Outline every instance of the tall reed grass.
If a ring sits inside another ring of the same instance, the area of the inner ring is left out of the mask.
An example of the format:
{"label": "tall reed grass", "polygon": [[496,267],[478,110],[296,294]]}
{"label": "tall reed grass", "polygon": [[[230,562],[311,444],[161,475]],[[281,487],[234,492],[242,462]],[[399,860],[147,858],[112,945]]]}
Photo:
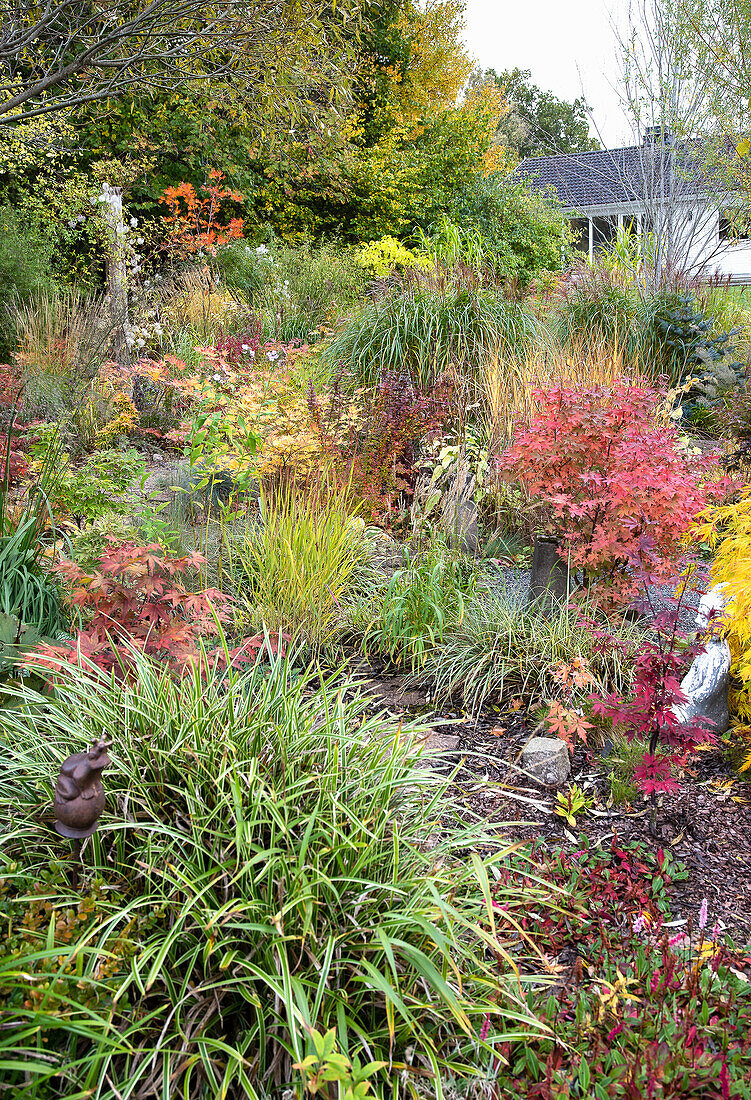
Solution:
{"label": "tall reed grass", "polygon": [[624,379],[636,383],[642,380],[639,370],[628,358],[626,351],[619,345],[601,336],[572,341],[566,346],[547,343],[536,343],[520,356],[510,358],[494,353],[484,359],[481,370],[483,407],[487,436],[491,442],[491,453],[496,453],[512,438],[515,423],[528,421],[537,410],[534,390],[547,390],[553,384],[566,382],[574,385],[610,387]]}
{"label": "tall reed grass", "polygon": [[42,291],[28,301],[16,303],[13,319],[17,337],[16,358],[24,370],[24,410],[37,415],[59,417],[74,406],[107,357],[114,323],[104,295],[87,295],[76,289],[67,289],[62,291]]}

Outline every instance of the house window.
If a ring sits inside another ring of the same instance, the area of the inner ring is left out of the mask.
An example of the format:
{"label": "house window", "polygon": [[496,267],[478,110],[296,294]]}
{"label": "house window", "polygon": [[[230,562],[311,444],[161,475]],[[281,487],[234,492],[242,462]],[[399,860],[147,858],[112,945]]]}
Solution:
{"label": "house window", "polygon": [[593,227],[593,246],[595,251],[604,249],[614,242],[617,234],[618,220],[617,216],[613,217],[596,217],[592,219]]}
{"label": "house window", "polygon": [[573,242],[574,248],[587,254],[589,253],[589,218],[576,217],[571,219],[570,226],[573,238]]}
{"label": "house window", "polygon": [[751,226],[748,221],[747,217],[743,218],[739,217],[738,213],[728,209],[720,214],[719,223],[719,237],[720,241],[726,241],[732,243],[739,241],[751,240]]}

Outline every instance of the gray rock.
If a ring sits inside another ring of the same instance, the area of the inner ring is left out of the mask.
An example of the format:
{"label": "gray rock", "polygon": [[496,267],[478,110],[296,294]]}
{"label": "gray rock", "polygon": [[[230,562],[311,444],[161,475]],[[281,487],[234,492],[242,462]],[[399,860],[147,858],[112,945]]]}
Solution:
{"label": "gray rock", "polygon": [[424,745],[425,751],[432,752],[452,753],[458,748],[460,741],[460,737],[455,735],[431,732],[425,740]]}
{"label": "gray rock", "polygon": [[452,769],[458,761],[457,752],[460,741],[459,736],[440,733],[429,730],[424,737],[418,737],[414,742],[414,752],[421,755],[417,766],[442,771],[447,767]]}
{"label": "gray rock", "polygon": [[729,727],[729,714],[728,699],[731,652],[726,640],[717,636],[717,629],[721,629],[724,600],[722,585],[717,585],[700,599],[696,622],[700,631],[705,632],[704,651],[698,654],[681,684],[681,690],[687,699],[686,703],[673,707],[673,712],[682,723],[694,719],[706,719],[706,724],[713,732],[724,733]]}
{"label": "gray rock", "polygon": [[521,766],[541,784],[552,786],[563,786],[571,772],[569,752],[565,743],[557,738],[534,736],[526,745],[521,755]]}

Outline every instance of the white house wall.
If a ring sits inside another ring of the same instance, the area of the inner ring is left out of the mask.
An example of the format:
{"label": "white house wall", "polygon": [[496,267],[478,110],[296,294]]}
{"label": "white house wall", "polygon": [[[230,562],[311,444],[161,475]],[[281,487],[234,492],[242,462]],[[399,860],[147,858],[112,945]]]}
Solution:
{"label": "white house wall", "polygon": [[[741,283],[751,283],[751,240],[728,245],[719,240],[719,211],[709,210],[702,204],[693,200],[686,203],[677,218],[680,228],[678,235],[678,252],[684,256],[686,269],[690,272],[707,278],[718,277]],[[644,205],[637,203],[629,203],[591,206],[565,211],[568,217],[586,218],[590,220],[590,241],[589,256],[593,259],[592,219],[600,217],[617,217],[620,224],[624,218],[641,217],[644,213]]]}

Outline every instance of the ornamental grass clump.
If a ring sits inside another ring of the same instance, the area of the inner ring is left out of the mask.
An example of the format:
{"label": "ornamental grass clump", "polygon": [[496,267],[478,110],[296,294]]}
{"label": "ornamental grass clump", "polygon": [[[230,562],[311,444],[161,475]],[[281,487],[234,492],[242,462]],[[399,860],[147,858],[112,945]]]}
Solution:
{"label": "ornamental grass clump", "polygon": [[322,359],[332,370],[343,367],[368,384],[377,384],[383,373],[408,371],[413,383],[420,389],[430,388],[445,374],[451,370],[472,376],[485,356],[497,348],[508,354],[518,352],[542,336],[542,327],[525,306],[510,300],[494,289],[449,277],[432,281],[414,281],[361,308],[322,351]]}
{"label": "ornamental grass clump", "polygon": [[357,570],[365,555],[362,525],[353,514],[347,489],[331,487],[322,482],[313,486],[288,486],[275,493],[261,493],[260,516],[248,518],[244,532],[228,539],[222,586],[233,586],[251,621],[274,636],[281,632],[289,636],[300,646],[317,651],[331,640],[338,630],[343,605],[350,592]]}
{"label": "ornamental grass clump", "polygon": [[354,632],[359,635],[365,652],[378,655],[395,664],[405,666],[414,671],[419,670],[436,648],[441,646],[448,632],[462,621],[467,600],[475,593],[478,581],[474,567],[457,552],[437,544],[421,552],[398,569],[386,583],[375,588],[370,594],[370,598],[355,608],[353,616]]}
{"label": "ornamental grass clump", "polygon": [[536,342],[530,345],[522,355],[507,357],[492,354],[483,362],[482,379],[483,414],[492,453],[511,442],[516,425],[530,420],[541,411],[535,394],[546,391],[554,384],[610,387],[628,381],[639,381],[623,347],[602,337],[591,336],[577,341],[572,339],[563,347],[554,342]]}
{"label": "ornamental grass clump", "polygon": [[[536,888],[533,868],[524,888],[502,886],[502,868],[512,849],[461,818],[445,779],[417,764],[414,740],[419,727],[375,716],[352,684],[300,674],[282,657],[240,674],[230,668],[205,682],[198,671],[177,681],[155,660],[134,652],[132,678],[117,684],[76,670],[62,671],[52,696],[22,684],[0,709],[2,921],[0,925],[0,1056],[5,1087],[19,1100],[92,1096],[251,1100],[303,1093],[301,1063],[316,1052],[311,1033],[335,1030],[339,1050],[354,1062],[382,1062],[370,1080],[375,1098],[417,1096],[421,1087],[440,1097],[442,1075],[473,1078],[479,1051],[537,1033],[522,997],[525,984],[505,948],[530,904],[565,905],[565,890]],[[85,847],[80,889],[73,892],[65,875],[66,843],[51,828],[50,802],[61,761],[103,735],[111,740],[112,765],[106,772],[107,805],[97,833]]]}
{"label": "ornamental grass clump", "polygon": [[595,614],[594,608],[561,607],[557,613],[548,618],[504,592],[498,591],[477,596],[467,601],[461,622],[453,624],[443,637],[441,646],[431,650],[414,679],[431,684],[434,698],[444,699],[460,695],[466,707],[476,715],[489,700],[498,700],[509,694],[528,694],[535,701],[556,692],[555,667],[581,659],[591,672],[600,690],[623,690],[630,682],[631,657],[636,649],[640,635],[636,627],[624,624],[619,636],[620,646],[602,646],[593,632],[591,619]]}
{"label": "ornamental grass clump", "polygon": [[19,394],[13,401],[10,420],[0,441],[2,468],[0,475],[0,614],[13,617],[42,635],[55,636],[67,626],[67,619],[62,609],[57,589],[47,575],[44,562],[58,535],[49,502],[65,470],[59,437],[57,433],[33,481],[24,485],[17,484],[29,469],[26,459],[18,450],[14,430]]}

